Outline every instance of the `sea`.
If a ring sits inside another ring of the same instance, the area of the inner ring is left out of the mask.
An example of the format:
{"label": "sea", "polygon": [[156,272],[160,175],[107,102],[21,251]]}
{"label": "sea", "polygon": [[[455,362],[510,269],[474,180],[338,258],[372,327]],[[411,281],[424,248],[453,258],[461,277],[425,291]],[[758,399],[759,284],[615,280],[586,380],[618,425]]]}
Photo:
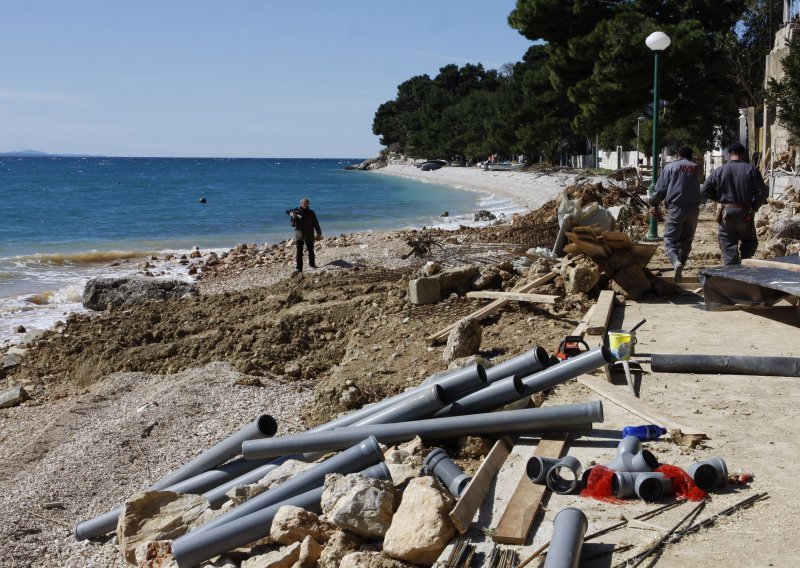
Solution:
{"label": "sea", "polygon": [[[293,237],[287,211],[298,206],[301,197],[309,198],[326,236],[359,231],[430,227],[456,228],[462,224],[474,224],[473,215],[478,208],[509,214],[519,209],[510,201],[461,189],[344,168],[363,159],[289,159],[42,157],[13,157],[0,157],[0,347],[21,342],[27,337],[18,331],[21,325],[28,332],[45,329],[74,312],[82,312],[81,297],[86,281],[95,276],[124,276],[136,272],[139,264],[152,258],[186,254],[195,246],[202,252],[227,250],[240,243],[271,244]],[[178,262],[159,268],[168,277],[192,279]]]}

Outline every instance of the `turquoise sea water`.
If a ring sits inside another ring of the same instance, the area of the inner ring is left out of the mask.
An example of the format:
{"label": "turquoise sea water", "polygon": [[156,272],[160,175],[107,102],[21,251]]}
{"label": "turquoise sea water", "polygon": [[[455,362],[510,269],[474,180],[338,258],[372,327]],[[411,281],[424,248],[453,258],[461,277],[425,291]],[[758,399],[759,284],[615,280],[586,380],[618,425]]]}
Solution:
{"label": "turquoise sea water", "polygon": [[48,312],[52,320],[75,308],[86,280],[92,275],[119,272],[137,260],[166,251],[185,252],[197,245],[201,250],[230,248],[239,243],[274,243],[293,236],[285,211],[297,206],[301,197],[310,198],[325,235],[437,224],[441,211],[448,211],[450,226],[469,220],[481,200],[480,194],[367,172],[344,170],[344,166],[362,160],[304,159],[246,159],[0,157],[0,346],[8,330],[21,322],[35,325]]}

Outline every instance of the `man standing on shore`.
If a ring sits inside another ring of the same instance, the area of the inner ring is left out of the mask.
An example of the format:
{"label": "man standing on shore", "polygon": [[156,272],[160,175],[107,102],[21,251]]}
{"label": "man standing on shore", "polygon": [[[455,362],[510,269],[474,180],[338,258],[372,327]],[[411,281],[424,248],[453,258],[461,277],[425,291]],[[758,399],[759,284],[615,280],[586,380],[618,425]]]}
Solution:
{"label": "man standing on shore", "polygon": [[741,143],[734,143],[728,149],[730,160],[719,168],[713,171],[703,186],[701,195],[721,204],[721,214],[717,218],[719,225],[719,242],[724,265],[740,264],[741,260],[752,257],[756,251],[758,242],[754,220],[755,212],[765,203],[769,191],[760,173],[751,165],[744,160],[745,148]]}
{"label": "man standing on shore", "polygon": [[661,201],[665,203],[667,210],[664,232],[664,244],[667,255],[674,269],[674,282],[679,281],[690,252],[697,225],[701,200],[700,187],[700,167],[692,161],[692,148],[682,147],[677,151],[676,160],[666,166],[658,179],[654,193],[650,200],[651,214],[655,215]]}
{"label": "man standing on shore", "polygon": [[302,272],[303,268],[303,246],[307,247],[309,266],[316,269],[314,248],[315,232],[317,241],[322,238],[322,232],[315,212],[309,208],[310,201],[307,197],[300,200],[300,206],[292,217],[292,223],[295,228],[296,260],[296,272]]}

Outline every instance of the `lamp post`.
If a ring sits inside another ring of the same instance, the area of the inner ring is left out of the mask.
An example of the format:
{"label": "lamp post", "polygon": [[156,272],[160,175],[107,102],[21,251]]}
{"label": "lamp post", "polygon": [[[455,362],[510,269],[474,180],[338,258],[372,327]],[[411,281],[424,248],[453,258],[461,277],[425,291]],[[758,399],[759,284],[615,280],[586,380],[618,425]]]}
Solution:
{"label": "lamp post", "polygon": [[637,176],[640,175],[640,155],[639,149],[640,127],[640,122],[646,119],[642,116],[637,118],[637,127],[636,150],[636,166]]}
{"label": "lamp post", "polygon": [[[657,157],[658,149],[658,122],[659,100],[659,54],[670,46],[671,40],[666,34],[660,31],[652,32],[646,39],[645,42],[648,48],[654,52],[653,115],[652,157],[653,161],[651,183],[648,190],[648,196],[653,197],[658,176],[658,161]],[[649,232],[645,240],[652,241],[659,240],[657,229],[657,223],[655,216],[651,215],[649,222]]]}

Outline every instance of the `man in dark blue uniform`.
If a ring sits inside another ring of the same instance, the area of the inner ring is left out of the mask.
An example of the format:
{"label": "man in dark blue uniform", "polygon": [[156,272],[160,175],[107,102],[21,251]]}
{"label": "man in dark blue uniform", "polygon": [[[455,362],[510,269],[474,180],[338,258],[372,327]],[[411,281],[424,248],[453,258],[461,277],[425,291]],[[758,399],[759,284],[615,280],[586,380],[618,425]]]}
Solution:
{"label": "man in dark blue uniform", "polygon": [[730,159],[727,163],[713,171],[704,184],[701,193],[705,197],[719,203],[722,208],[719,218],[719,242],[724,265],[739,264],[741,260],[752,257],[756,251],[758,242],[753,215],[767,201],[768,189],[759,171],[744,160],[745,148],[741,143],[734,143],[728,149]]}
{"label": "man in dark blue uniform", "polygon": [[300,207],[294,211],[294,215],[292,215],[292,224],[295,229],[296,259],[296,272],[302,272],[303,266],[303,247],[305,246],[308,252],[308,259],[310,268],[317,268],[315,261],[314,241],[316,231],[316,240],[322,239],[322,232],[315,212],[309,208],[310,201],[307,197],[300,200]]}
{"label": "man in dark blue uniform", "polygon": [[667,255],[675,271],[673,281],[678,282],[691,250],[699,215],[699,208],[702,199],[700,193],[700,167],[692,161],[692,148],[682,147],[677,151],[676,160],[666,165],[657,181],[655,191],[650,200],[651,214],[656,214],[660,203],[664,201],[667,210],[664,232],[664,244]]}

